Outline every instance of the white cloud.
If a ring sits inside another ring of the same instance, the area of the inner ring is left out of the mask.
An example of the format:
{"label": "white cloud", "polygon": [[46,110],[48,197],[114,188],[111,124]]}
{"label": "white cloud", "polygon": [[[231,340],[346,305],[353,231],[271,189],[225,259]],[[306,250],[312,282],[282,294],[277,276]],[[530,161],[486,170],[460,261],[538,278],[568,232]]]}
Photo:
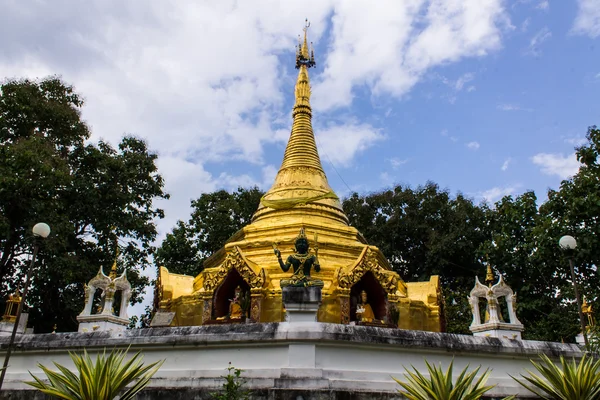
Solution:
{"label": "white cloud", "polygon": [[543,43],[552,37],[552,34],[549,29],[550,28],[544,27],[535,34],[530,40],[528,48],[526,54],[534,56],[540,56],[542,53],[540,47]]}
{"label": "white cloud", "polygon": [[191,212],[190,201],[199,197],[201,193],[213,191],[217,189],[217,185],[211,174],[205,170],[201,164],[188,161],[178,158],[170,156],[158,157],[157,165],[160,172],[165,180],[165,189],[172,197],[168,200],[158,200],[156,206],[165,209],[165,218],[158,221],[159,241],[163,239],[167,232],[171,230],[178,219],[188,220]]}
{"label": "white cloud", "polygon": [[278,170],[274,165],[268,165],[262,168],[262,170],[263,179],[262,180],[262,184],[259,186],[265,189],[268,189],[273,183],[277,174]]}
{"label": "white cloud", "polygon": [[531,22],[531,18],[529,17],[522,22],[520,30],[522,31],[520,32],[526,32],[528,29]]}
{"label": "white cloud", "polygon": [[394,96],[403,96],[415,85],[426,71],[433,67],[464,58],[482,56],[501,47],[501,31],[510,24],[501,0],[417,0],[402,2],[395,0],[380,0],[374,8],[369,0],[357,1],[341,1],[335,5],[330,50],[324,62],[325,69],[314,89],[316,106],[323,109],[329,109],[348,106],[352,103],[354,86],[366,85],[376,94],[390,94]]}
{"label": "white cloud", "polygon": [[503,103],[505,104],[498,104],[497,109],[504,111],[525,111],[530,112],[534,110],[530,108],[524,108],[519,106],[515,104],[507,103]]}
{"label": "white cloud", "polygon": [[365,150],[376,142],[384,139],[384,135],[378,130],[367,124],[361,124],[354,122],[350,122],[343,124],[331,124],[316,130],[316,136],[320,155],[323,162],[329,162],[333,163],[335,167],[347,167],[355,156],[359,153]]}
{"label": "white cloud", "polygon": [[570,144],[574,146],[581,146],[585,144],[588,140],[584,137],[569,137],[564,139],[564,142]]}
{"label": "white cloud", "polygon": [[402,159],[396,158],[392,158],[387,160],[391,165],[393,169],[397,169],[401,166],[409,162],[409,159]]}
{"label": "white cloud", "polygon": [[472,73],[467,73],[458,78],[455,84],[455,90],[457,91],[461,91],[466,83],[471,82],[474,78],[474,74]]}
{"label": "white cloud", "polygon": [[451,93],[442,95],[441,97],[448,100],[449,104],[455,104],[458,98],[458,93],[462,91],[466,87],[466,92],[472,92],[477,88],[473,85],[465,86],[475,78],[475,74],[471,72],[465,73],[455,80],[450,79],[442,75],[436,74],[432,74],[437,78],[443,83],[451,89]]}
{"label": "white cloud", "polygon": [[480,144],[478,142],[474,141],[468,143],[466,143],[465,146],[470,149],[473,150],[478,150],[480,148]]}
{"label": "white cloud", "polygon": [[518,185],[517,186],[503,187],[494,187],[490,189],[477,193],[476,196],[478,198],[489,203],[495,203],[501,199],[505,196],[512,195],[517,191]]}
{"label": "white cloud", "polygon": [[546,11],[549,9],[549,1],[547,0],[541,0],[536,6],[535,8],[538,9]]}
{"label": "white cloud", "polygon": [[511,164],[512,159],[510,157],[506,159],[502,165],[501,168],[502,171],[506,171],[508,169],[510,162]]}
{"label": "white cloud", "polygon": [[565,156],[561,154],[538,153],[532,157],[532,162],[541,168],[542,173],[549,175],[556,175],[562,179],[566,179],[576,174],[579,168],[579,164],[576,159],[575,154]]}
{"label": "white cloud", "polygon": [[578,0],[578,10],[572,30],[574,33],[589,36],[593,38],[600,36],[600,2],[597,0]]}

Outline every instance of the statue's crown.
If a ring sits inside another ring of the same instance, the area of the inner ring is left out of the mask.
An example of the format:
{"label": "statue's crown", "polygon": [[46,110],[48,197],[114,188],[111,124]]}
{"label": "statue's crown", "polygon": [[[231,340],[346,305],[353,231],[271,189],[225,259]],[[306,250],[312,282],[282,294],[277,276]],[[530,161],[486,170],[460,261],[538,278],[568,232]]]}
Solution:
{"label": "statue's crown", "polygon": [[303,239],[307,239],[307,237],[305,233],[305,229],[306,228],[302,227],[299,234],[296,238],[296,240]]}

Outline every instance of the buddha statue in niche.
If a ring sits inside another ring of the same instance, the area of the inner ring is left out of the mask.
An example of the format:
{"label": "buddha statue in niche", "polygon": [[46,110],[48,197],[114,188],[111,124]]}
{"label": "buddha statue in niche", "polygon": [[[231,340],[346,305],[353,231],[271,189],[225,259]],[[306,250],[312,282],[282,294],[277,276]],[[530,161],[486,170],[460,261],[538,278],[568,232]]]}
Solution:
{"label": "buddha statue in niche", "polygon": [[370,323],[373,322],[382,322],[375,319],[375,316],[371,306],[368,302],[367,292],[363,289],[360,294],[359,302],[356,310],[357,321]]}
{"label": "buddha statue in niche", "polygon": [[242,319],[243,315],[243,311],[240,303],[241,299],[241,289],[239,285],[235,290],[234,298],[230,300],[229,313],[229,318],[231,319],[238,320]]}
{"label": "buddha statue in niche", "polygon": [[234,298],[230,299],[229,308],[228,314],[226,316],[218,317],[217,320],[220,321],[228,319],[231,320],[241,320],[243,316],[243,310],[240,303],[241,301],[241,290],[240,286],[237,286],[234,293]]}

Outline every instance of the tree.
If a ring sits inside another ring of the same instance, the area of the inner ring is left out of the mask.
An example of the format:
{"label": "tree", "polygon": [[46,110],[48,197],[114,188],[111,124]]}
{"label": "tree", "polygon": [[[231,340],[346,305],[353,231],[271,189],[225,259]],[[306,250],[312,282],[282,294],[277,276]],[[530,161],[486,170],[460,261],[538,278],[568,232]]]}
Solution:
{"label": "tree", "polygon": [[598,160],[600,153],[600,130],[595,126],[588,128],[586,137],[588,142],[576,149],[576,157],[581,164],[579,170],[572,178],[562,181],[559,191],[549,190],[548,195],[548,201],[540,208],[540,212],[547,217],[549,226],[552,230],[552,247],[554,259],[561,261],[557,269],[564,272],[566,282],[570,288],[571,299],[573,300],[572,285],[568,271],[568,262],[557,246],[558,240],[562,235],[569,234],[577,238],[577,249],[573,255],[577,276],[583,292],[589,300],[593,302],[600,299],[600,278],[597,267],[600,263],[600,196],[600,164]]}
{"label": "tree", "polygon": [[0,297],[5,298],[7,293],[20,285],[31,247],[31,227],[42,220],[51,226],[52,234],[42,245],[28,299],[30,321],[36,332],[50,332],[56,323],[59,331],[77,330],[76,316],[83,308],[83,284],[96,274],[100,265],[109,268],[115,258],[115,238],[119,238],[120,253],[119,266],[126,269],[134,289],[132,301],[136,302],[148,279],[139,274],[149,263],[148,258],[153,250],[151,243],[157,235],[154,219],[163,217],[163,211],[153,207],[153,199],[169,197],[163,191],[164,182],[155,165],[156,155],[150,153],[144,141],[133,137],[124,137],[117,149],[105,142],[87,143],[91,133],[79,114],[84,102],[73,88],[54,76],[38,82],[26,80],[9,80],[2,84],[0,94],[0,282]]}
{"label": "tree", "polygon": [[256,187],[249,189],[239,188],[236,192],[230,193],[224,190],[202,194],[198,199],[191,202],[193,210],[190,219],[187,223],[180,220],[158,249],[155,258],[157,266],[165,266],[170,272],[194,276],[201,272],[203,261],[224,246],[228,239],[244,226],[250,223],[252,216],[258,208],[260,200],[264,193]]}

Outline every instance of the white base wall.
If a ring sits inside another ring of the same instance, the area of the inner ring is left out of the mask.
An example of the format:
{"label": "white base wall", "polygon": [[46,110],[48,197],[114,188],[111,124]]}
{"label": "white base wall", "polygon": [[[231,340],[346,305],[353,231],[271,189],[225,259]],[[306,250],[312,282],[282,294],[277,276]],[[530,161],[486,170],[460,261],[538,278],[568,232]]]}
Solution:
{"label": "white base wall", "polygon": [[[404,378],[404,368],[417,367],[421,372],[426,371],[425,360],[446,366],[454,359],[456,374],[468,364],[473,368],[480,366],[493,369],[488,383],[498,385],[488,394],[495,397],[516,394],[523,398],[532,396],[507,375],[519,375],[525,368],[532,369],[529,358],[536,359],[541,352],[553,358],[560,354],[570,357],[582,357],[578,345],[411,331],[373,327],[353,326],[308,322],[291,324],[285,323],[246,324],[173,328],[158,328],[117,332],[68,333],[41,335],[20,335],[7,372],[4,388],[19,392],[30,388],[22,382],[30,379],[28,370],[41,377],[37,362],[50,367],[54,361],[72,367],[68,351],[86,349],[91,352],[131,345],[131,351],[143,350],[145,363],[167,359],[150,384],[148,394],[154,389],[220,389],[230,361],[233,366],[244,370],[242,376],[248,379],[247,388],[259,390],[292,390],[309,393],[321,390],[328,393],[343,392],[370,394],[367,398],[377,398],[377,393],[394,399],[399,387],[391,377]],[[0,338],[0,346],[5,349],[9,338]]]}

